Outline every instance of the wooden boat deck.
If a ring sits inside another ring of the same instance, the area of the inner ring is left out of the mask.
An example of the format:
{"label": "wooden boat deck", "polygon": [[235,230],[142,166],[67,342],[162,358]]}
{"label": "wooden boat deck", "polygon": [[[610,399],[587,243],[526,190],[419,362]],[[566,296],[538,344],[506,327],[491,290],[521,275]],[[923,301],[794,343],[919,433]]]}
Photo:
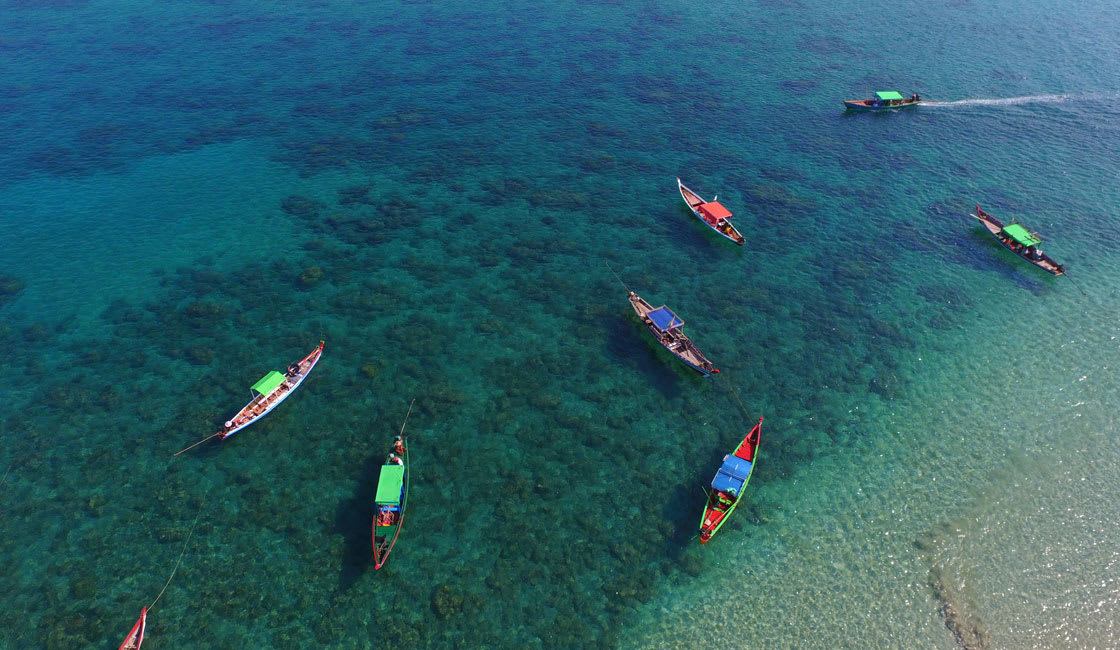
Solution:
{"label": "wooden boat deck", "polygon": [[682,196],[685,198],[686,202],[689,206],[694,208],[704,203],[704,200],[686,187],[681,186]]}
{"label": "wooden boat deck", "polygon": [[288,378],[275,390],[267,395],[259,395],[247,404],[230,420],[235,428],[242,428],[269,411],[269,407],[281,402],[294,387],[296,378]]}

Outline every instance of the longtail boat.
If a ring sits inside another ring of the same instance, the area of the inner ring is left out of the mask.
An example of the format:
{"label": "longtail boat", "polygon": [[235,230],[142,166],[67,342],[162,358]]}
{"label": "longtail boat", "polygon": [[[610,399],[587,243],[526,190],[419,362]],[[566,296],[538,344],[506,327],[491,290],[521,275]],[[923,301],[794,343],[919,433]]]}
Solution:
{"label": "longtail boat", "polygon": [[1064,275],[1065,271],[1064,266],[1060,264],[1040,250],[1039,246],[1043,240],[1041,236],[1014,222],[1005,224],[976,205],[976,214],[969,215],[979,220],[993,237],[1005,248],[1013,252],[1018,256],[1056,276]]}
{"label": "longtail boat", "polygon": [[737,506],[752,474],[760,438],[760,431],[763,418],[760,417],[758,422],[737,447],[733,453],[724,457],[722,464],[711,482],[711,488],[700,523],[699,541],[704,544],[720,529]]}
{"label": "longtail boat", "polygon": [[916,93],[908,97],[904,97],[896,91],[877,91],[875,99],[870,97],[860,100],[842,100],[846,109],[861,111],[877,111],[892,110],[911,106],[915,106],[921,102],[920,96]]}
{"label": "longtail boat", "polygon": [[225,422],[221,430],[174,454],[176,456],[214,437],[224,440],[250,425],[271,411],[295,391],[301,384],[320,359],[325,342],[321,341],[318,347],[302,359],[289,365],[285,373],[271,371],[250,387],[255,396],[235,416]]}
{"label": "longtail boat", "polygon": [[139,618],[117,650],[139,650],[144,639],[146,628],[146,618],[148,611],[154,608],[172,581],[181,563],[188,546],[198,520],[197,517],[184,543],[179,557],[172,571],[163,588],[152,603],[148,606],[143,608]]}
{"label": "longtail boat", "polygon": [[684,322],[666,306],[655,308],[633,291],[627,289],[632,306],[655,340],[688,366],[703,375],[708,376],[719,372],[682,330]]}
{"label": "longtail boat", "polygon": [[412,403],[399,433],[394,440],[393,450],[389,453],[381,468],[375,499],[375,509],[372,526],[372,535],[375,570],[384,566],[399,536],[407,503],[409,458],[404,432],[405,425],[412,408]]}
{"label": "longtail boat", "polygon": [[730,221],[732,214],[728,209],[714,199],[710,202],[705,200],[699,195],[685,186],[678,176],[677,181],[680,194],[694,215],[715,232],[741,246],[745,243],[745,239]]}
{"label": "longtail boat", "polygon": [[120,646],[118,650],[139,650],[144,637],[146,623],[147,607],[142,609],[140,617]]}

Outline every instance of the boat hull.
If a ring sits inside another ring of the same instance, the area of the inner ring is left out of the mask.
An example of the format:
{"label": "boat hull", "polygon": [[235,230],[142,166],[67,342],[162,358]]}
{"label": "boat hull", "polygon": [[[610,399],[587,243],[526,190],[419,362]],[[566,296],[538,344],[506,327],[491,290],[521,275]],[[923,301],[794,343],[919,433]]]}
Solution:
{"label": "boat hull", "polygon": [[653,324],[647,314],[654,309],[651,304],[630,290],[629,297],[633,308],[655,341],[683,363],[702,375],[709,376],[720,372],[703,354],[687,336],[678,329],[672,331],[667,342],[659,329]]}
{"label": "boat hull", "polygon": [[374,561],[374,567],[377,571],[385,565],[399,537],[407,507],[409,478],[409,467],[408,450],[406,444],[404,453],[402,457],[404,462],[404,478],[399,507],[399,512],[394,513],[395,517],[391,524],[381,525],[382,508],[384,504],[375,502],[375,511],[372,526],[372,537]]}
{"label": "boat hull", "polygon": [[143,640],[146,627],[146,619],[147,607],[142,609],[140,617],[117,650],[139,650]]}
{"label": "boat hull", "polygon": [[319,346],[298,363],[300,370],[291,381],[290,387],[284,388],[283,392],[277,395],[280,388],[269,395],[276,395],[275,399],[265,401],[263,410],[254,413],[256,406],[262,403],[262,399],[269,396],[260,396],[252,400],[241,409],[231,420],[235,425],[227,431],[220,432],[220,439],[225,440],[264,417],[290,396],[301,384],[320,359],[324,345],[322,341]]}
{"label": "boat hull", "polygon": [[742,235],[729,220],[724,219],[724,226],[722,230],[719,224],[708,219],[699,211],[698,206],[706,202],[702,197],[685,186],[678,177],[678,189],[684,201],[696,218],[709,228],[721,236],[741,246],[745,245],[745,239]]}
{"label": "boat hull", "polygon": [[712,536],[719,531],[738,505],[738,499],[722,509],[711,502],[711,497],[707,503],[701,519],[701,526],[700,543],[704,544],[710,541]]}
{"label": "boat hull", "polygon": [[[400,533],[401,524],[390,526],[377,526],[375,523],[373,533],[374,563],[375,570],[379,570],[387,563],[389,556],[395,545]],[[401,518],[403,521],[403,513]]]}
{"label": "boat hull", "polygon": [[1025,249],[1015,249],[1012,242],[999,235],[1005,226],[1003,222],[976,206],[977,213],[972,216],[978,219],[992,237],[1004,248],[1018,257],[1055,276],[1065,275],[1065,267],[1041,251],[1036,251],[1039,257],[1035,259],[1025,253]]}
{"label": "boat hull", "polygon": [[847,110],[858,111],[888,111],[911,107],[920,104],[922,100],[915,100],[908,98],[896,104],[891,104],[880,102],[876,102],[869,100],[842,100],[843,105]]}
{"label": "boat hull", "polygon": [[707,543],[723,526],[740,503],[754,469],[760,437],[762,420],[761,416],[758,422],[744,438],[732,453],[724,457],[724,462],[733,457],[749,462],[749,469],[742,481],[738,494],[732,495],[725,491],[716,488],[714,478],[712,489],[708,496],[700,521],[699,535],[701,544]]}

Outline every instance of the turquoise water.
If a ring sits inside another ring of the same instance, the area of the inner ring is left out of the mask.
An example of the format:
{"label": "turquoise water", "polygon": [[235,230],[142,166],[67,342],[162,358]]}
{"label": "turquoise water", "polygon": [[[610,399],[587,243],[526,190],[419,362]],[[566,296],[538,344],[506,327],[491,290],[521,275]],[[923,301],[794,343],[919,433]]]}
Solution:
{"label": "turquoise water", "polygon": [[[313,6],[23,0],[1,4],[0,128],[0,339],[5,343],[0,558],[0,646],[15,648],[115,647],[169,576],[197,516],[179,571],[149,617],[147,647],[936,648],[1074,648],[1118,646],[1116,459],[1117,241],[1120,17],[1109,3],[740,3],[644,5],[621,3],[317,3]],[[369,531],[378,467],[413,397],[411,509],[388,567],[372,571]],[[767,418],[748,500],[709,545],[693,540],[706,480],[759,414]],[[237,411],[257,378],[303,356],[325,338],[324,358],[296,395],[251,429],[172,458]],[[702,380],[648,340],[606,262],[645,299],[670,305],[722,375]],[[967,216],[975,204],[1040,231],[1069,277],[1051,278],[1004,252]],[[741,250],[703,229],[682,206],[675,176],[731,208],[748,241]],[[844,115],[839,100],[886,88],[921,93],[930,104],[887,115]]]}

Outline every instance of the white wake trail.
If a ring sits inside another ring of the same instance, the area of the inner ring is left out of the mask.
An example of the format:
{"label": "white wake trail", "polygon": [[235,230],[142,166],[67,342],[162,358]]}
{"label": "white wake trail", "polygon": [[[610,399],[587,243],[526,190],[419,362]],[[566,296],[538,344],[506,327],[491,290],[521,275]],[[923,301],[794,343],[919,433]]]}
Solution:
{"label": "white wake trail", "polygon": [[1048,94],[1006,98],[976,99],[966,99],[946,102],[930,101],[923,101],[922,105],[926,106],[941,107],[970,106],[998,106],[1037,103],[1061,103],[1076,100],[1086,99],[1065,94]]}

